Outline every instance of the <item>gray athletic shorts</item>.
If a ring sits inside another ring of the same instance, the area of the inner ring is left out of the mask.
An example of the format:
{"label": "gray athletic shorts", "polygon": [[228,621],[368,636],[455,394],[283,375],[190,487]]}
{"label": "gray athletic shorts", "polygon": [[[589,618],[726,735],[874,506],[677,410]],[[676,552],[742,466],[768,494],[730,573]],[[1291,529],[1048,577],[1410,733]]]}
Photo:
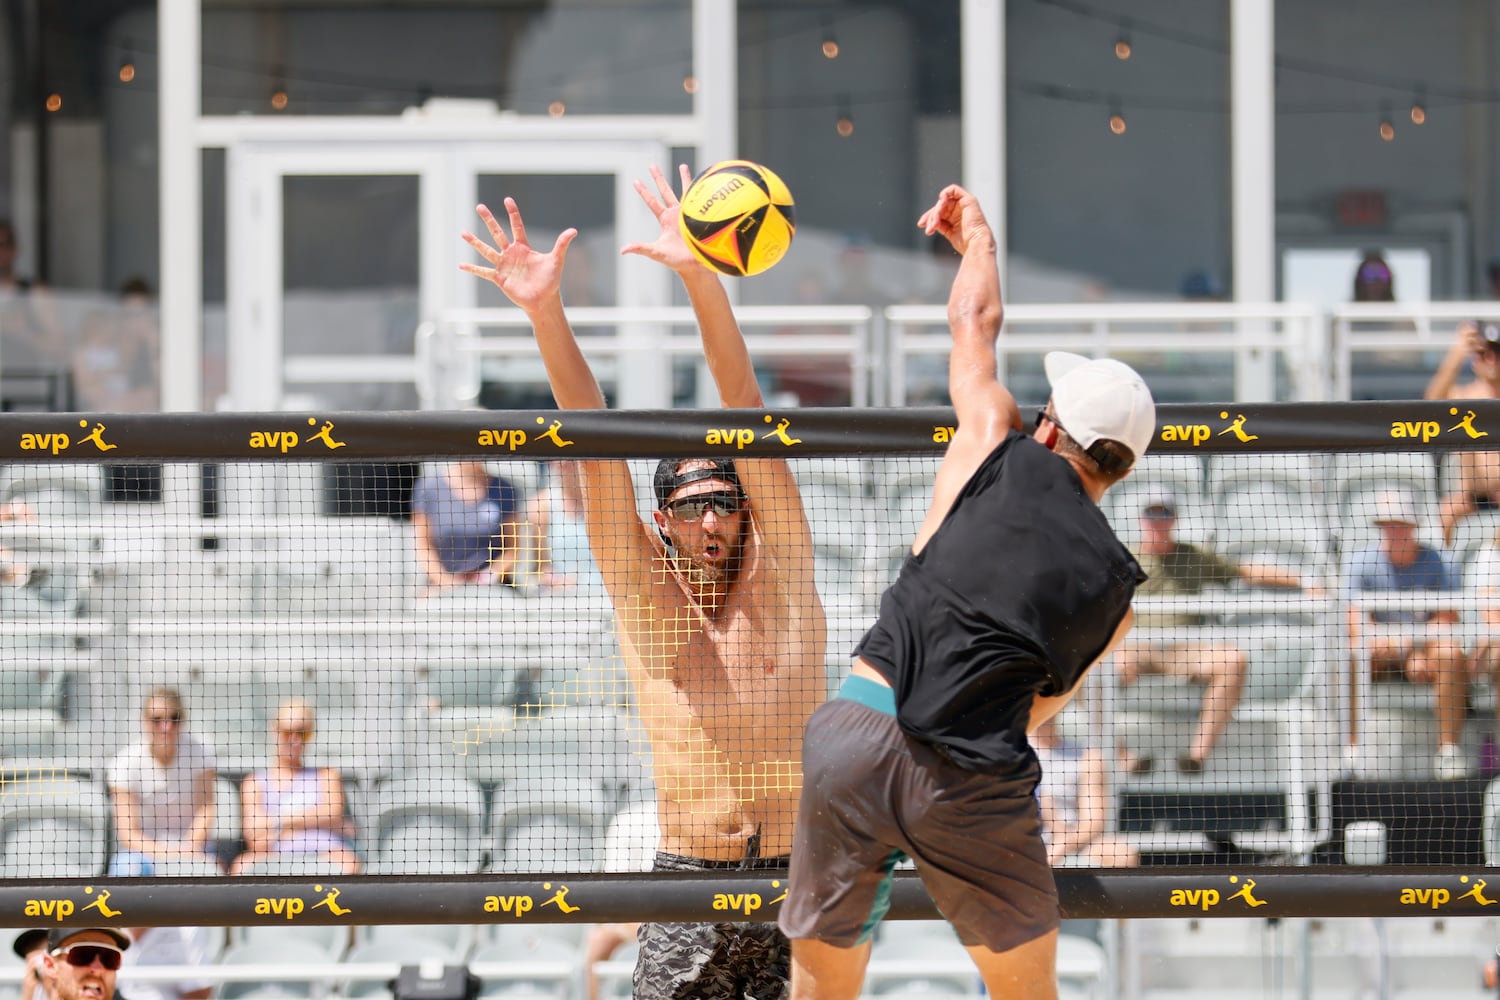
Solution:
{"label": "gray athletic shorts", "polygon": [[958,768],[930,746],[908,736],[898,728],[892,691],[866,678],[850,676],[837,697],[816,710],[807,724],[803,756],[804,780],[793,847],[788,896],[780,911],[779,924],[789,939],[811,939],[846,948],[869,939],[888,907],[893,868],[904,857],[912,858],[928,892],[965,945],[1007,951],[1052,931],[1060,925],[1057,891],[1041,834],[1034,778],[1008,779]]}
{"label": "gray athletic shorts", "polygon": [[[638,932],[639,954],[633,976],[634,1000],[785,1000],[789,993],[790,965],[790,943],[772,922],[744,922],[736,923],[642,923]],[[656,854],[653,871],[777,870],[786,866],[786,857],[759,858],[752,855],[743,862],[714,862],[660,853]]]}

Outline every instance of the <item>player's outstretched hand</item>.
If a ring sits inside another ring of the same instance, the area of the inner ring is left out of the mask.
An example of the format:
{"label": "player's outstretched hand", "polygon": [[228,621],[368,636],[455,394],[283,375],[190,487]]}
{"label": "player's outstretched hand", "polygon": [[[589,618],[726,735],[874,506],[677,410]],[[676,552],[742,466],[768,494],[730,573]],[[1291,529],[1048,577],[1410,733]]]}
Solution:
{"label": "player's outstretched hand", "polygon": [[941,191],[935,204],[919,217],[917,224],[927,235],[940,234],[946,238],[959,254],[966,254],[971,244],[981,240],[992,245],[993,237],[976,197],[961,186],[954,184],[946,187]]}
{"label": "player's outstretched hand", "polygon": [[550,252],[541,253],[530,245],[519,209],[512,198],[506,197],[504,201],[511,229],[509,238],[499,222],[485,205],[479,205],[476,210],[491,236],[493,246],[466,230],[460,236],[492,266],[461,263],[459,269],[494,283],[515,305],[530,312],[559,294],[562,273],[568,246],[578,234],[572,227],[563,231]]}
{"label": "player's outstretched hand", "polygon": [[[687,247],[679,229],[680,206],[678,197],[660,169],[653,165],[650,171],[657,193],[653,194],[646,183],[638,179],[634,183],[634,188],[660,224],[660,231],[655,241],[648,244],[638,242],[627,244],[620,252],[638,254],[663,264],[680,274],[687,274],[705,269]],[[691,181],[691,174],[685,164],[679,166],[680,181],[685,192]]]}

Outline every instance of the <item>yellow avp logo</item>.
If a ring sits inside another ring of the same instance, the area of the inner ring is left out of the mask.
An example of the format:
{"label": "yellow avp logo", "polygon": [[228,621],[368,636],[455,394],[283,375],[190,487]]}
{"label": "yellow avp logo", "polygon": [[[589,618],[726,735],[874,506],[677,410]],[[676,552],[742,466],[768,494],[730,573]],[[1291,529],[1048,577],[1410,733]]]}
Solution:
{"label": "yellow avp logo", "polygon": [[[791,447],[801,443],[802,439],[791,436],[789,432],[790,422],[789,418],[781,418],[775,425],[762,433],[751,427],[740,427],[712,428],[708,429],[704,439],[706,444],[715,445],[734,445],[737,450],[757,441],[773,438],[779,441],[786,447]],[[766,424],[771,425],[775,419],[771,414],[767,414],[762,418]]]}
{"label": "yellow avp logo", "polygon": [[303,896],[261,897],[256,898],[253,911],[260,916],[281,916],[290,921],[305,912],[313,909],[324,908],[336,916],[343,916],[351,912],[351,908],[343,906],[337,902],[342,889],[332,886],[314,885],[314,893],[324,894],[322,898],[308,905],[307,901]]}
{"label": "yellow avp logo", "polygon": [[1254,894],[1257,884],[1255,879],[1246,877],[1241,885],[1240,876],[1232,875],[1227,878],[1231,885],[1239,885],[1238,891],[1226,895],[1218,889],[1211,887],[1196,889],[1173,889],[1169,898],[1169,905],[1195,908],[1206,912],[1224,902],[1240,901],[1248,908],[1253,909],[1265,905],[1267,901],[1259,898]]}
{"label": "yellow avp logo", "polygon": [[[527,430],[517,428],[488,428],[479,430],[476,443],[480,446],[502,448],[513,451],[526,444],[529,439]],[[550,440],[555,447],[559,449],[572,445],[574,441],[564,439],[561,435],[563,425],[561,420],[553,419],[545,429],[535,435],[540,440]],[[539,425],[547,424],[546,418],[538,416],[535,422]]]}
{"label": "yellow avp logo", "polygon": [[88,429],[88,433],[74,440],[67,432],[28,432],[21,435],[19,442],[19,449],[25,451],[46,451],[55,456],[66,451],[75,444],[90,443],[100,453],[106,453],[115,449],[117,445],[107,442],[103,436],[108,427],[97,420],[89,430],[89,420],[83,419],[78,422],[81,429]]}
{"label": "yellow avp logo", "polygon": [[1241,412],[1231,417],[1230,411],[1220,411],[1219,418],[1229,422],[1226,426],[1216,429],[1207,424],[1166,424],[1161,427],[1159,433],[1159,440],[1163,442],[1190,442],[1195,448],[1204,443],[1214,436],[1231,435],[1242,443],[1248,443],[1259,439],[1258,435],[1250,433],[1246,428],[1247,416]]}
{"label": "yellow avp logo", "polygon": [[[248,444],[250,448],[258,450],[273,450],[285,454],[297,448],[301,444],[319,440],[327,450],[331,451],[346,446],[346,442],[337,440],[333,437],[334,425],[331,420],[324,420],[321,427],[314,433],[308,433],[304,437],[302,432],[290,429],[257,430],[250,433]],[[306,424],[310,427],[318,427],[318,420],[314,417],[309,417]]]}
{"label": "yellow avp logo", "polygon": [[547,882],[542,885],[543,890],[552,894],[538,903],[532,895],[488,895],[484,897],[483,911],[490,914],[505,913],[519,920],[534,909],[550,906],[555,906],[562,914],[571,914],[580,911],[583,907],[568,903],[567,898],[570,891],[568,886],[560,884],[554,889],[553,883]]}
{"label": "yellow avp logo", "polygon": [[[1480,906],[1486,907],[1494,904],[1497,900],[1486,897],[1487,880],[1476,877],[1467,891],[1455,897],[1452,890],[1444,887],[1414,887],[1400,889],[1399,902],[1403,905],[1436,910],[1450,902],[1460,902],[1471,899]],[[1470,883],[1470,875],[1459,876],[1459,882],[1466,885]]]}
{"label": "yellow avp logo", "polygon": [[787,891],[781,880],[773,880],[770,884],[771,890],[780,890],[779,894],[767,899],[760,893],[753,892],[739,893],[717,893],[713,895],[712,907],[715,911],[740,913],[748,917],[765,906],[772,906],[783,902],[787,896]]}
{"label": "yellow avp logo", "polygon": [[1426,443],[1443,434],[1461,433],[1471,440],[1475,440],[1489,436],[1489,432],[1477,428],[1474,424],[1477,414],[1473,409],[1467,409],[1461,414],[1459,406],[1449,407],[1449,415],[1460,419],[1450,427],[1444,428],[1441,422],[1435,420],[1415,421],[1392,421],[1390,432],[1390,438],[1419,440]]}
{"label": "yellow avp logo", "polygon": [[[60,924],[76,912],[94,910],[103,918],[108,919],[120,916],[123,911],[108,906],[112,890],[101,888],[93,900],[80,908],[73,899],[63,898],[27,899],[23,909],[24,916],[33,920],[54,920]],[[83,888],[84,895],[94,895],[95,889],[91,885]]]}

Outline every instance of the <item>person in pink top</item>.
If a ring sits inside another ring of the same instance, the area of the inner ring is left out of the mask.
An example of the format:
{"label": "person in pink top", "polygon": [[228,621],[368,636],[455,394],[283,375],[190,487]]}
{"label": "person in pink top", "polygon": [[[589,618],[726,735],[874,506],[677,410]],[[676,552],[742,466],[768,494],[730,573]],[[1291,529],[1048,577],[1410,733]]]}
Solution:
{"label": "person in pink top", "polygon": [[341,777],[337,769],[308,767],[304,763],[305,751],[314,734],[315,711],[307,701],[294,698],[282,702],[273,722],[274,761],[271,767],[248,776],[241,786],[243,830],[248,849],[233,863],[232,874],[245,874],[257,863],[290,855],[305,857],[308,873],[355,874],[362,866],[352,844],[354,833],[345,812],[345,800]]}

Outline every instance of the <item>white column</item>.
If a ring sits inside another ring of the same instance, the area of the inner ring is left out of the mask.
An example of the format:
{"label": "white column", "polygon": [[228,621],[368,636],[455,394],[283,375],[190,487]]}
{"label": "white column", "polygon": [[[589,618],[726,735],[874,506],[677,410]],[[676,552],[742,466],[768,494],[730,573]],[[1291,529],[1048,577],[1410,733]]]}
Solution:
{"label": "white column", "polygon": [[[1276,256],[1275,229],[1275,145],[1274,0],[1231,0],[1231,178],[1233,290],[1236,303],[1264,303],[1274,300]],[[1274,364],[1269,352],[1259,351],[1240,359],[1236,367],[1236,398],[1243,401],[1268,400],[1274,397]]]}
{"label": "white column", "polygon": [[737,13],[735,0],[693,0],[692,70],[698,84],[693,106],[700,137],[697,167],[701,169],[713,163],[738,157]]}
{"label": "white column", "polygon": [[962,91],[961,154],[962,184],[978,197],[997,240],[997,262],[1003,282],[1006,276],[1008,243],[1006,212],[1005,45],[1005,0],[961,0],[961,87]]}
{"label": "white column", "polygon": [[196,138],[200,107],[200,0],[158,0],[159,100],[160,277],[162,410],[167,411],[193,411],[201,408],[202,378],[201,178],[200,151]]}

